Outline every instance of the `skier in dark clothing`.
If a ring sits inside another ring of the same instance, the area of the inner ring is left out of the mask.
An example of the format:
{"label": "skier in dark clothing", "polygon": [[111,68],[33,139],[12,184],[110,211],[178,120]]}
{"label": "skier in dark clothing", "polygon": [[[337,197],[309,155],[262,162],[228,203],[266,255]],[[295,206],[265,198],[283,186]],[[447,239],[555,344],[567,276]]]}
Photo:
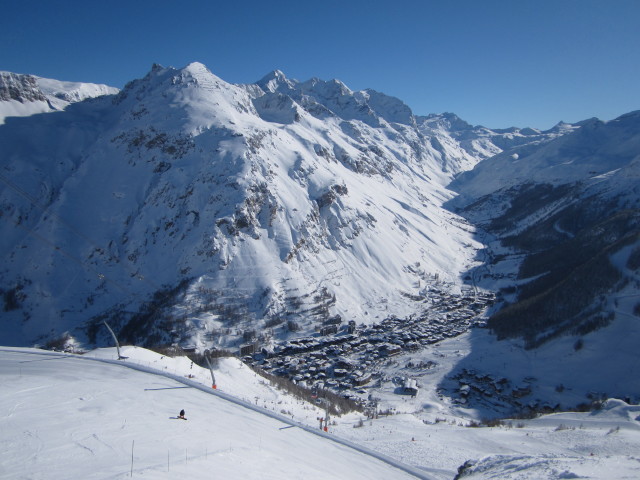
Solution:
{"label": "skier in dark clothing", "polygon": [[185,417],[185,411],[186,410],[182,409],[179,414],[178,417],[179,418],[184,419]]}

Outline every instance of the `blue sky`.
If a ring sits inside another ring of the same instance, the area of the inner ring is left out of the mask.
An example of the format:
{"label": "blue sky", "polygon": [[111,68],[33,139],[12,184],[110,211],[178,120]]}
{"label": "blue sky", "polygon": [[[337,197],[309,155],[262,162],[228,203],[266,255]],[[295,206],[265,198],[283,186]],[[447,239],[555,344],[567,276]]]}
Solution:
{"label": "blue sky", "polygon": [[0,18],[0,70],[34,74],[55,79],[104,83],[121,88],[127,81],[146,75],[152,64],[181,67],[198,60],[223,79],[233,83],[253,83],[273,69],[280,69],[289,77],[304,81],[312,77],[341,80],[354,90],[371,88],[402,99],[418,115],[451,111],[471,123],[490,127],[529,126],[546,129],[561,120],[572,122],[595,116],[607,121],[640,106],[640,0],[437,0],[351,0],[313,2],[281,0],[241,1],[190,0],[76,1],[3,1]]}

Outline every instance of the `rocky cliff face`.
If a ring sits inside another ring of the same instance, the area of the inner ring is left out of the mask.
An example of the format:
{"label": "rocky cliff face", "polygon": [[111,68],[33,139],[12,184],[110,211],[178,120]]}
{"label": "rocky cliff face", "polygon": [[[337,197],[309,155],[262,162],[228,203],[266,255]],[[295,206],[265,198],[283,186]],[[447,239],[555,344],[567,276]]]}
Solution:
{"label": "rocky cliff face", "polygon": [[38,101],[46,102],[47,99],[39,87],[37,83],[36,77],[29,75],[21,75],[8,72],[0,72],[0,101],[6,101],[13,100],[22,103]]}

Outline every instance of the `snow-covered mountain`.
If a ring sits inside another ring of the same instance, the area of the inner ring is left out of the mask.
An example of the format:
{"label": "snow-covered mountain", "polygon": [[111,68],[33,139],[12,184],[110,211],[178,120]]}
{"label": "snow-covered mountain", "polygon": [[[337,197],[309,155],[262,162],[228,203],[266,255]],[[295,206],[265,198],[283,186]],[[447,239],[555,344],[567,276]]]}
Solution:
{"label": "snow-covered mountain", "polygon": [[119,89],[107,85],[77,82],[67,82],[30,75],[0,71],[0,125],[4,122],[6,117],[21,116],[27,116],[40,113],[63,110],[69,104],[98,96],[116,94]]}
{"label": "snow-covered mountain", "polygon": [[482,241],[488,245],[485,265],[472,273],[478,283],[490,288],[503,287],[508,306],[492,317],[488,325],[501,337],[523,337],[527,346],[534,347],[560,335],[574,335],[577,348],[582,345],[583,336],[609,324],[617,318],[639,316],[640,237],[640,112],[632,112],[607,123],[594,119],[582,123],[581,127],[551,142],[525,145],[497,155],[483,162],[471,171],[461,174],[450,186],[461,194],[451,202],[463,216],[489,234]]}
{"label": "snow-covered mountain", "polygon": [[[560,185],[579,183],[594,184],[610,184],[614,195],[625,192],[626,186],[620,186],[620,180],[637,178],[637,158],[640,147],[640,111],[635,111],[608,122],[592,119],[573,126],[557,125],[563,133],[556,141],[546,143],[532,142],[519,146],[514,144],[506,151],[496,155],[490,161],[484,162],[476,168],[459,176],[452,186],[461,193],[458,204],[502,190],[529,183]],[[616,177],[612,182],[611,175]]]}
{"label": "snow-covered mountain", "polygon": [[[176,343],[198,349],[225,348],[301,336],[261,364],[299,373],[299,380],[318,389],[340,383],[340,391],[397,414],[364,422],[354,413],[337,420],[331,432],[420,469],[427,478],[451,478],[457,468],[470,478],[520,478],[520,472],[539,478],[610,477],[610,473],[633,476],[638,425],[636,351],[640,296],[640,113],[633,112],[606,123],[593,119],[572,125],[561,122],[549,131],[521,128],[494,130],[470,124],[450,113],[416,116],[401,100],[370,90],[355,92],[338,80],[293,80],[276,70],[252,85],[230,85],[196,62],[181,69],[153,66],[149,74],[108,95],[83,100],[70,94],[58,109],[28,110],[0,125],[0,294],[0,337],[5,345],[47,344],[49,348],[105,342],[105,319],[123,341],[143,345]],[[126,412],[138,415],[139,403],[156,391],[137,392],[132,383],[171,388],[168,384],[110,369],[91,369],[74,356],[54,362],[32,362],[26,357],[44,352],[1,350],[0,369],[12,389],[2,397],[10,439],[5,442],[8,473],[21,471],[27,454],[33,475],[59,465],[59,456],[98,458],[114,478],[129,468],[131,440],[136,440],[136,470],[162,475],[177,449],[186,456],[182,472],[198,479],[208,460],[183,453],[210,435],[210,428],[173,433],[159,453],[147,432],[163,432],[166,410],[189,401],[190,411],[208,412],[211,398],[193,389],[170,390],[143,421],[115,425]],[[234,358],[216,372],[223,391],[314,424],[317,407],[291,402]],[[216,414],[208,420],[232,433],[247,418],[260,438],[231,434],[252,455],[263,456],[262,437],[304,456],[303,442],[287,443],[270,419],[262,419],[215,398]],[[71,85],[6,73],[1,95],[21,104],[54,103],[51,92],[72,91]],[[147,361],[143,370],[178,368],[181,381],[209,383],[208,370],[130,346],[127,363]],[[593,413],[559,413],[530,420],[496,423],[497,428],[467,428],[484,418],[565,410],[588,404],[602,407]],[[381,467],[313,438],[314,450],[339,454],[336,475],[343,477],[354,461],[363,463],[363,476]],[[471,329],[458,319],[477,315],[489,297],[483,290],[499,294],[486,329]],[[319,330],[352,320],[364,325],[352,335],[318,337]],[[14,414],[27,407],[41,412],[38,432],[25,429]],[[124,395],[127,411],[102,395],[87,394],[87,381]],[[43,367],[54,384],[48,390],[60,403],[33,393],[33,376],[42,377]],[[59,428],[60,405],[75,405],[84,422]],[[265,465],[278,465],[280,477],[297,472],[295,465],[272,461],[276,452],[267,449]],[[420,387],[416,398],[403,394],[402,380],[411,377]],[[216,439],[210,453],[225,457],[228,447]],[[74,471],[87,478],[96,471],[74,462]],[[369,379],[347,391],[346,379]],[[249,461],[242,471],[249,476],[257,471]],[[306,475],[327,476],[312,465]],[[324,350],[308,351],[325,339]],[[91,353],[104,359],[112,350]]]}
{"label": "snow-covered mountain", "polygon": [[473,168],[478,162],[512,147],[527,148],[548,142],[574,129],[562,124],[548,132],[517,128],[500,131],[471,126],[451,114],[416,117],[402,101],[371,90],[355,92],[338,80],[295,82],[276,70],[253,85],[232,85],[215,76],[203,65],[195,62],[180,70],[155,65],[146,77],[130,82],[120,93],[70,105],[62,113],[14,119],[0,128],[0,154],[3,266],[0,277],[4,300],[2,335],[13,343],[23,344],[59,336],[65,332],[95,341],[95,327],[108,318],[128,341],[151,343],[179,342],[201,347],[238,345],[244,335],[257,332],[267,344],[270,336],[315,332],[330,318],[372,323],[392,315],[403,317],[424,310],[423,293],[430,284],[444,284],[455,291],[462,286],[481,246],[470,225],[441,206],[455,195],[447,186],[458,173]]}

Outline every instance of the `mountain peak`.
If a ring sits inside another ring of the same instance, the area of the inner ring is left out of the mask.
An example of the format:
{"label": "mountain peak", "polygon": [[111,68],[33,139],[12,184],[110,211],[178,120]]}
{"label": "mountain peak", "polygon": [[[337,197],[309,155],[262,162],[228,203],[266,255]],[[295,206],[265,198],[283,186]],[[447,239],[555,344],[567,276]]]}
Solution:
{"label": "mountain peak", "polygon": [[273,93],[284,90],[286,91],[291,90],[295,88],[296,82],[289,80],[282,71],[277,69],[272,71],[266,75],[256,83],[260,87],[267,92]]}
{"label": "mountain peak", "polygon": [[415,121],[412,110],[402,101],[396,97],[390,96],[372,89],[367,89],[357,93],[361,98],[365,99],[369,107],[378,115],[391,123],[398,123],[408,125],[414,125]]}
{"label": "mountain peak", "polygon": [[196,82],[200,82],[209,83],[213,81],[217,83],[228,83],[225,82],[217,76],[203,64],[200,62],[192,62],[187,65],[179,70],[183,77],[190,78],[194,79]]}
{"label": "mountain peak", "polygon": [[263,77],[258,83],[259,84],[268,82],[272,80],[276,80],[280,82],[285,81],[287,80],[286,76],[281,70],[277,69],[275,69]]}
{"label": "mountain peak", "polygon": [[186,71],[195,74],[211,74],[211,72],[205,65],[200,62],[195,62],[188,64],[185,68],[184,66],[183,71]]}
{"label": "mountain peak", "polygon": [[552,133],[563,134],[568,133],[578,128],[576,125],[562,121],[560,121],[550,129],[543,132],[544,133]]}
{"label": "mountain peak", "polygon": [[314,77],[301,84],[301,88],[304,93],[309,92],[322,98],[336,98],[342,96],[352,95],[353,93],[343,82],[337,79],[328,80],[328,81]]}
{"label": "mountain peak", "polygon": [[458,117],[456,114],[448,112],[437,114],[430,114],[425,117],[420,117],[419,120],[433,128],[438,128],[453,132],[472,130],[474,127],[467,122]]}

